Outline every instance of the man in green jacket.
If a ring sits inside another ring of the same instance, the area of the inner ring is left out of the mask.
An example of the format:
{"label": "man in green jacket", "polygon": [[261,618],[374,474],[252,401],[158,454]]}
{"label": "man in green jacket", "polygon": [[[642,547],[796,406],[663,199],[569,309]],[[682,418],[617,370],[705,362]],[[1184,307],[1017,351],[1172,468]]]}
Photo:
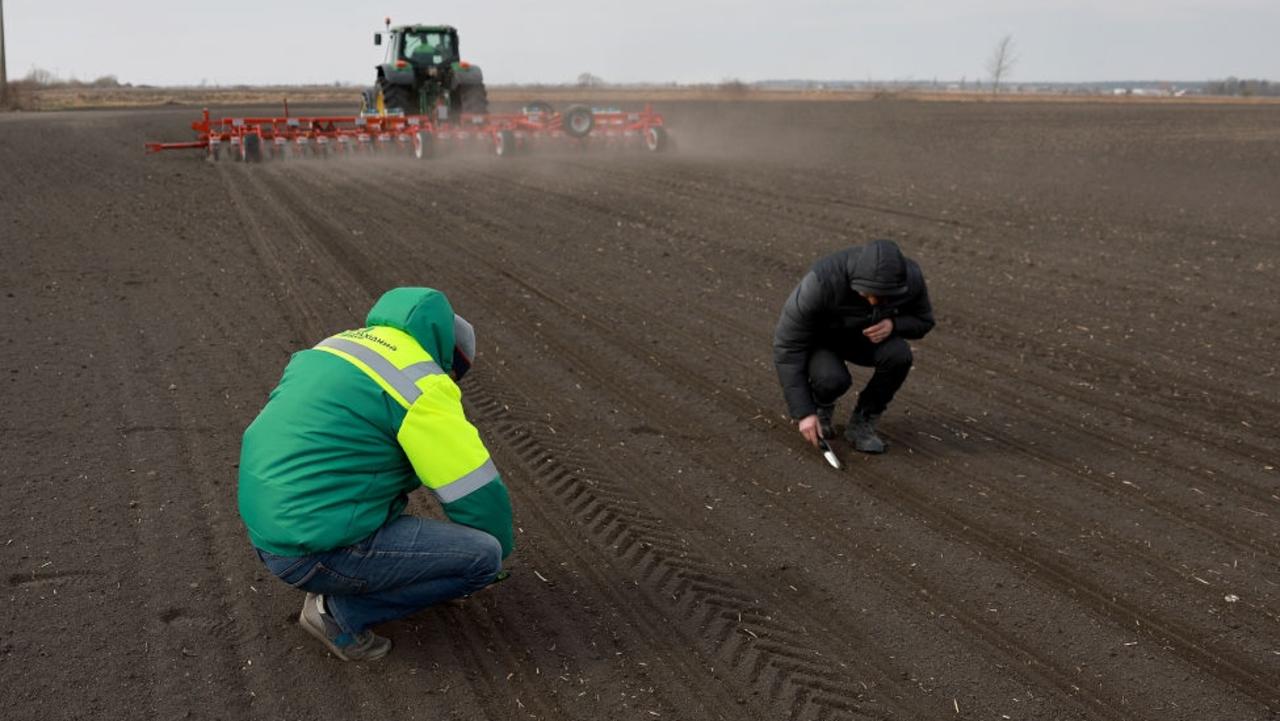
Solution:
{"label": "man in green jacket", "polygon": [[[392,642],[374,633],[370,627],[481,589],[503,577],[502,562],[513,550],[512,516],[507,490],[475,428],[465,418],[458,381],[474,359],[475,333],[439,291],[427,288],[396,288],[384,294],[367,314],[366,327],[338,334],[293,355],[264,409],[244,432],[239,473],[239,508],[253,546],[269,571],[290,585],[308,592],[298,622],[341,660],[371,660],[386,655]],[[423,485],[433,492],[450,522],[403,515],[409,493]]]}

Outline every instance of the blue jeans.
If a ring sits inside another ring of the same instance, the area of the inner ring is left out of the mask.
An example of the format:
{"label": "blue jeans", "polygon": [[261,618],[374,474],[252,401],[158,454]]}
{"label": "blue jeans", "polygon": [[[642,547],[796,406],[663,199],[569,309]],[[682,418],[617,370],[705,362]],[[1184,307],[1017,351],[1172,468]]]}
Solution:
{"label": "blue jeans", "polygon": [[501,547],[497,539],[487,533],[460,524],[402,515],[366,538],[350,546],[301,557],[280,556],[256,549],[262,561],[273,574],[294,588],[325,595],[326,608],[345,634],[336,641],[343,646],[371,626],[403,617],[440,602],[474,593],[492,583],[501,569]]}

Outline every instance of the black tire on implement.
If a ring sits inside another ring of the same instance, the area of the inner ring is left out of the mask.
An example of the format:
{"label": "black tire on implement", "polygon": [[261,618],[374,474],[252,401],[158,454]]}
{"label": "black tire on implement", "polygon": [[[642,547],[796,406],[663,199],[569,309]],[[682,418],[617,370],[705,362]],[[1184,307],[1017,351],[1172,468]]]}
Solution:
{"label": "black tire on implement", "polygon": [[662,126],[651,126],[645,129],[643,137],[646,150],[653,152],[662,152],[668,149],[669,145],[669,137],[665,130]]}
{"label": "black tire on implement", "polygon": [[562,117],[562,126],[565,133],[574,138],[582,138],[587,136],[591,131],[594,125],[594,115],[590,108],[582,105],[574,105],[565,110]]}

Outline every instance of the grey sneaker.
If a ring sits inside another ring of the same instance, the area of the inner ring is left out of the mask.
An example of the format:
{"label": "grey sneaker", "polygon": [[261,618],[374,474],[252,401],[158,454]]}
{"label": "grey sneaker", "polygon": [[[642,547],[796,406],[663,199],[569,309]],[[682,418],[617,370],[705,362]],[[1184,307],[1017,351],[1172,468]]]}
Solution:
{"label": "grey sneaker", "polygon": [[875,426],[880,414],[870,414],[856,408],[845,431],[845,438],[854,444],[855,449],[861,452],[873,454],[885,453],[887,445],[875,432]]}
{"label": "grey sneaker", "polygon": [[833,418],[834,406],[821,406],[817,406],[816,414],[818,418],[820,434],[823,439],[831,439],[835,438],[835,432],[833,422]]}
{"label": "grey sneaker", "polygon": [[386,655],[392,647],[391,640],[377,635],[368,629],[357,636],[354,642],[343,646],[336,645],[335,640],[343,633],[337,623],[325,610],[323,595],[307,593],[299,618],[299,624],[302,628],[322,642],[335,655],[343,661],[364,661],[377,659]]}

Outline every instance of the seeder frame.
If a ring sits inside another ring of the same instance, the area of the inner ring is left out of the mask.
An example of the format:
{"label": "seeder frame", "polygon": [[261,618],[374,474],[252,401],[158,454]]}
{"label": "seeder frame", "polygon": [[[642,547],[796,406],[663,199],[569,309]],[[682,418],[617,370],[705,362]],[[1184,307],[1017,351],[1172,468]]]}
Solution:
{"label": "seeder frame", "polygon": [[437,144],[485,146],[500,156],[508,156],[525,147],[547,143],[618,146],[634,145],[653,152],[666,150],[668,140],[662,116],[647,105],[640,111],[624,111],[614,108],[592,109],[576,105],[559,114],[543,103],[535,103],[519,113],[471,115],[465,114],[455,121],[397,113],[366,113],[350,116],[290,116],[287,101],[283,117],[249,116],[214,118],[205,107],[201,119],[190,124],[198,137],[195,141],[170,143],[146,142],[147,153],[188,149],[204,149],[208,160],[217,161],[225,155],[234,160],[256,162],[272,157],[286,158],[316,155],[399,152],[419,159],[430,156]]}

